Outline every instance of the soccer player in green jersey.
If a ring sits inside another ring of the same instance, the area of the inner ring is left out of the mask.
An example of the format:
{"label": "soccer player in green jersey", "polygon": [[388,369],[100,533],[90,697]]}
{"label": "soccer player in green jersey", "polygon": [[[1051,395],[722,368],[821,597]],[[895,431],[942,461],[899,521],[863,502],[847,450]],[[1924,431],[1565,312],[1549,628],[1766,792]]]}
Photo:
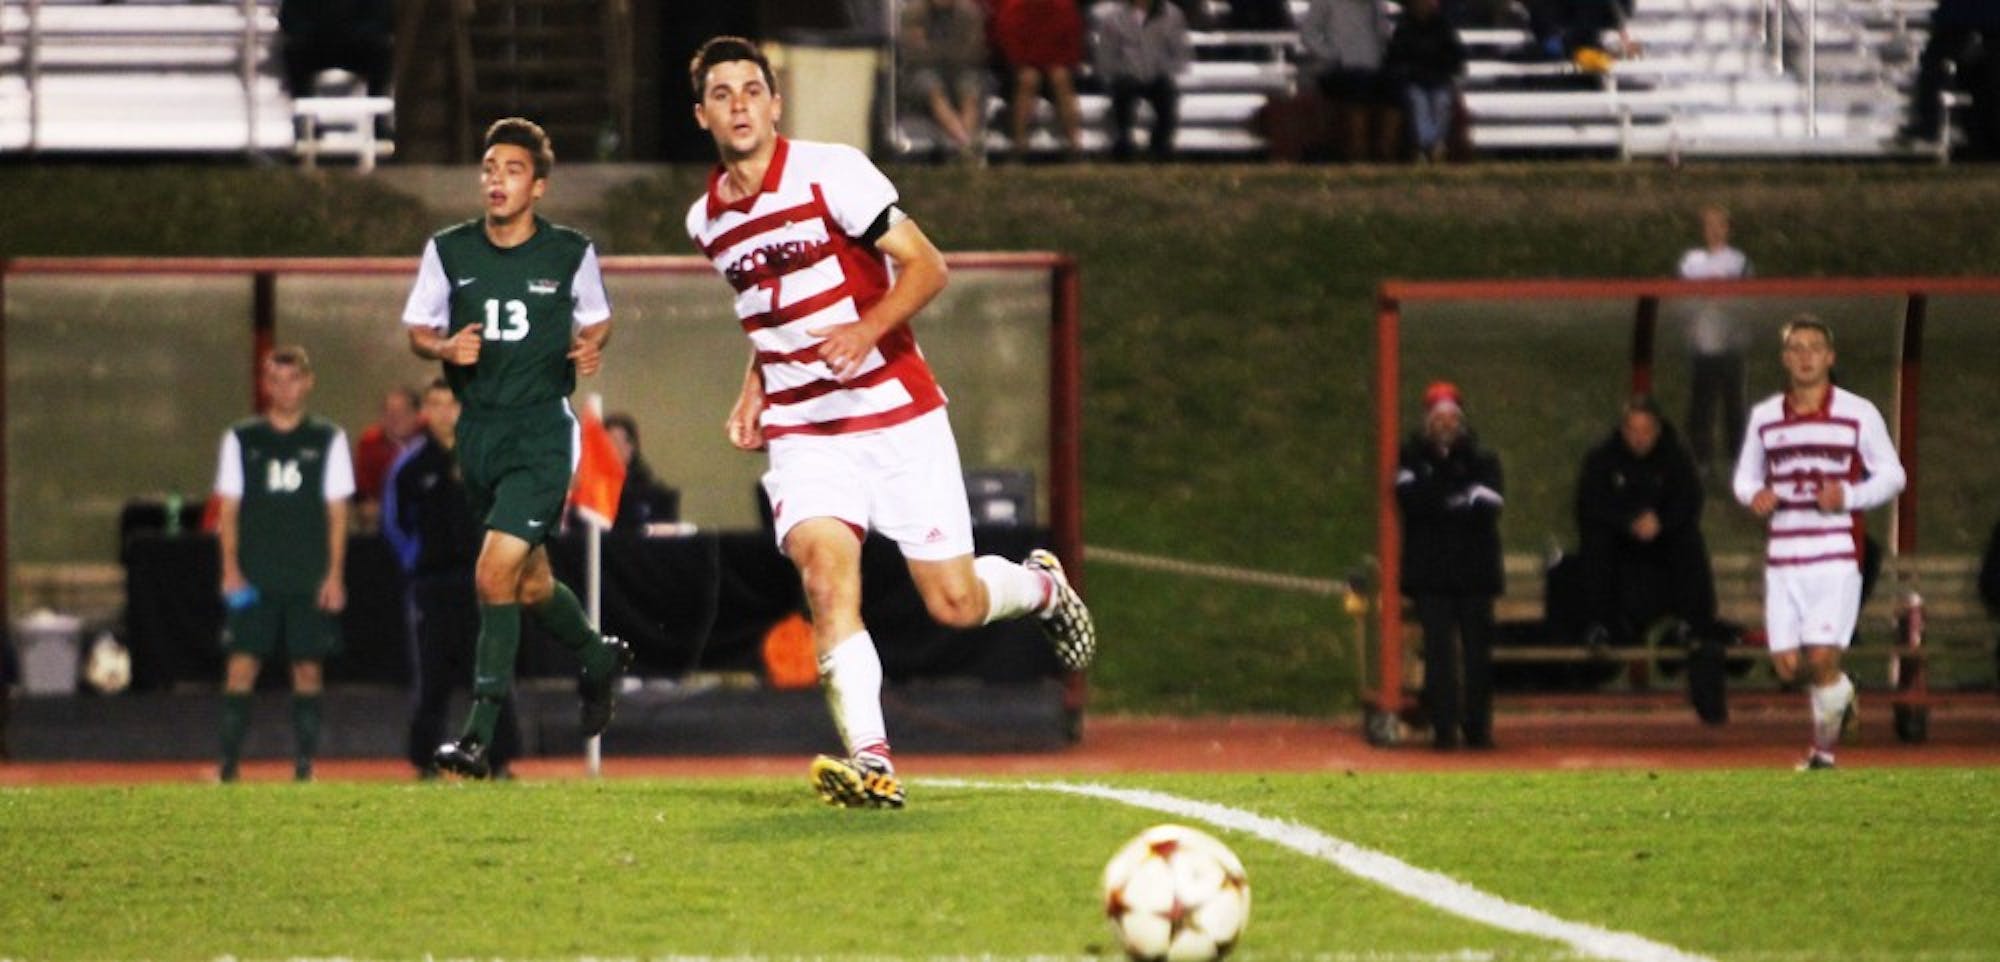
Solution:
{"label": "soccer player in green jersey", "polygon": [[260,367],[260,384],[269,402],[263,414],[234,424],[222,439],[215,491],[219,501],[218,531],[221,553],[221,589],[226,605],[226,668],[222,722],[221,781],[235,781],[255,683],[263,660],[282,653],[291,665],[296,746],[295,779],[310,781],[319,732],[323,660],[340,649],[337,615],[347,600],[343,579],[348,499],[355,491],[347,438],[337,425],[306,413],[305,403],[315,381],[305,349],[282,346],[271,351]]}
{"label": "soccer player in green jersey", "polygon": [[500,708],[511,685],[524,610],[580,658],[581,731],[587,738],[601,733],[610,721],[617,679],[633,658],[626,644],[595,629],[573,591],[553,578],[544,541],[558,522],[569,487],[576,449],[577,423],[568,402],[577,374],[595,375],[611,330],[611,312],[593,245],[586,236],[538,217],[534,207],[546,190],[555,155],[542,128],[522,118],[506,118],[488,128],[479,179],[484,216],[442,230],[429,240],[403,318],[414,353],[439,362],[462,407],[456,454],[471,507],[486,529],[474,572],[480,619],[472,707],[461,737],[437,749],[439,769],[478,779],[490,774],[488,754]]}

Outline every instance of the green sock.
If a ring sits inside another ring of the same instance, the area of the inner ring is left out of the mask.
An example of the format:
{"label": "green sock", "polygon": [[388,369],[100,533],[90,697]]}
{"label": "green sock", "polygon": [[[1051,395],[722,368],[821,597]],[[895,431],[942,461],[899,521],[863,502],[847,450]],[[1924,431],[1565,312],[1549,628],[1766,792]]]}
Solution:
{"label": "green sock", "polygon": [[558,581],[549,599],[529,610],[539,624],[553,635],[568,649],[578,654],[582,661],[586,677],[597,678],[612,667],[612,653],[602,645],[602,635],[592,626],[580,601],[567,586]]}
{"label": "green sock", "polygon": [[510,691],[520,639],[520,606],[516,604],[482,604],[478,605],[480,625],[475,654],[474,703],[464,734],[490,746],[500,703]]}
{"label": "green sock", "polygon": [[474,698],[463,735],[476,740],[482,745],[491,746],[498,718],[503,702],[498,698],[480,696]]}
{"label": "green sock", "polygon": [[302,694],[294,693],[291,704],[296,750],[295,774],[310,774],[313,760],[316,756],[321,727],[321,697],[317,694]]}
{"label": "green sock", "polygon": [[220,732],[221,738],[221,764],[223,776],[228,779],[234,777],[240,761],[242,743],[246,732],[250,714],[252,695],[248,693],[225,693],[223,697]]}

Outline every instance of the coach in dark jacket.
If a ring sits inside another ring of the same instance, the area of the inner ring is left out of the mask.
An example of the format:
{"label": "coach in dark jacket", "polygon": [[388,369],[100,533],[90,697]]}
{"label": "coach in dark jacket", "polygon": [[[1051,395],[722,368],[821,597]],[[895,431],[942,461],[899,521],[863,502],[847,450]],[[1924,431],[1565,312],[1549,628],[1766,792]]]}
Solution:
{"label": "coach in dark jacket", "polygon": [[1703,493],[1694,462],[1652,398],[1642,394],[1625,403],[1615,430],[1587,454],[1577,484],[1575,510],[1580,539],[1584,608],[1613,644],[1635,644],[1649,627],[1664,618],[1674,618],[1692,632],[1706,632],[1715,620],[1716,604],[1710,560],[1700,527]]}
{"label": "coach in dark jacket", "polygon": [[[485,530],[472,513],[454,455],[455,427],[461,409],[448,384],[438,378],[426,390],[421,401],[428,433],[392,466],[385,490],[383,528],[407,574],[415,629],[412,633],[412,712],[407,745],[408,757],[422,778],[437,776],[433,757],[445,738],[449,699],[455,683],[470,682],[478,630],[474,569]],[[510,760],[520,754],[521,738],[515,704],[511,695],[502,703],[491,758],[495,778],[506,778]]]}
{"label": "coach in dark jacket", "polygon": [[1444,751],[1464,745],[1479,748],[1492,747],[1491,719],[1493,599],[1502,592],[1503,577],[1498,518],[1503,502],[1502,471],[1498,457],[1481,449],[1464,422],[1460,391],[1448,382],[1436,382],[1426,390],[1424,425],[1403,446],[1395,485],[1403,532],[1401,590],[1412,599],[1422,631],[1425,665],[1424,702],[1432,724],[1434,747]]}

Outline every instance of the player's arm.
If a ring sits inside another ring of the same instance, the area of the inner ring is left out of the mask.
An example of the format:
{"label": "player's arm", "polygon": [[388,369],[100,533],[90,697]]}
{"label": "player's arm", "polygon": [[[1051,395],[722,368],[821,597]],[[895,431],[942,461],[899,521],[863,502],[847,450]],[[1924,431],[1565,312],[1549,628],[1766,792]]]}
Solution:
{"label": "player's arm", "polygon": [[579,329],[573,335],[571,347],[567,355],[575,367],[577,374],[585,376],[595,375],[601,369],[603,348],[607,344],[611,334],[612,322],[607,319]]}
{"label": "player's arm", "polygon": [[1743,443],[1738,455],[1732,483],[1733,494],[1739,502],[1747,507],[1759,518],[1766,518],[1776,510],[1778,499],[1776,492],[1768,485],[1766,474],[1766,453],[1762,444],[1760,427],[1754,414],[1744,436]]}
{"label": "player's arm", "polygon": [[572,342],[567,355],[579,375],[593,376],[601,369],[602,351],[608,342],[611,331],[611,309],[594,246],[586,247],[571,283],[574,300],[572,311]]}
{"label": "player's arm", "polygon": [[239,558],[239,515],[243,484],[239,444],[233,431],[224,432],[220,447],[214,494],[217,500],[217,536],[221,558],[221,593],[226,599],[249,586],[241,570]]}
{"label": "player's arm", "polygon": [[447,277],[434,240],[427,243],[420,262],[419,272],[407,301],[403,318],[412,352],[424,360],[466,366],[477,362],[481,341],[480,324],[469,325],[449,335],[451,280]]}
{"label": "player's arm", "polygon": [[906,324],[946,286],[948,273],[942,254],[915,223],[893,205],[885,209],[872,232],[880,231],[872,243],[893,262],[895,281],[888,291],[854,323],[807,330],[810,335],[823,338],[818,354],[842,381],[856,374],[882,336]]}
{"label": "player's arm", "polygon": [[1897,451],[1878,412],[1871,409],[1861,420],[1858,442],[1858,453],[1867,475],[1864,479],[1837,485],[1830,485],[1823,489],[1822,498],[1829,498],[1833,492],[1839,492],[1839,500],[1830,507],[1822,500],[1822,509],[1830,511],[1864,511],[1886,504],[1900,494],[1908,479]]}
{"label": "player's arm", "polygon": [[322,494],[327,509],[328,539],[328,567],[317,594],[317,604],[323,610],[336,613],[345,607],[344,566],[347,542],[349,501],[355,491],[352,462],[345,434],[337,429],[327,451]]}
{"label": "player's arm", "polygon": [[417,326],[408,326],[409,343],[412,351],[422,359],[467,367],[477,363],[482,342],[482,324],[474,323],[447,337],[441,329]]}
{"label": "player's arm", "polygon": [[765,406],[765,394],[755,352],[753,348],[738,399],[732,407],[725,425],[727,436],[732,445],[742,450],[753,451],[763,449],[765,441],[761,427],[761,415]]}

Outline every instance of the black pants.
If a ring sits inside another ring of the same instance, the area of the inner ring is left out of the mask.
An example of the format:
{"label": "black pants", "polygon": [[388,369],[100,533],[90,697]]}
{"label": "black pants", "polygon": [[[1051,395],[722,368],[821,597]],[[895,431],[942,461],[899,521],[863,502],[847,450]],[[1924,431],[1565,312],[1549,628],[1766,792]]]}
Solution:
{"label": "black pants", "polygon": [[[1743,432],[1746,425],[1744,364],[1741,352],[1695,353],[1691,357],[1689,408],[1685,426],[1690,450],[1698,466],[1714,463],[1718,434],[1727,446],[1720,452],[1726,464],[1732,464],[1741,447]],[[1719,415],[1722,428],[1717,432],[1716,420]]]}
{"label": "black pants", "polygon": [[[413,575],[409,592],[415,611],[415,629],[411,634],[412,710],[407,749],[409,761],[420,770],[430,770],[434,752],[445,739],[451,691],[469,686],[473,671],[479,623],[473,575],[469,569],[444,573]],[[521,732],[512,694],[503,702],[488,760],[497,768],[503,768],[521,752]]]}
{"label": "black pants", "polygon": [[1461,742],[1482,746],[1491,742],[1492,693],[1492,650],[1494,607],[1491,595],[1416,595],[1412,598],[1423,635],[1425,670],[1423,701],[1432,725],[1434,745],[1453,748]]}
{"label": "black pants", "polygon": [[1113,157],[1120,160],[1130,159],[1136,151],[1131,136],[1137,104],[1142,99],[1150,104],[1154,117],[1148,149],[1149,154],[1156,160],[1170,160],[1178,122],[1178,92],[1172,78],[1164,77],[1152,81],[1116,80],[1111,83],[1111,120],[1113,127]]}

